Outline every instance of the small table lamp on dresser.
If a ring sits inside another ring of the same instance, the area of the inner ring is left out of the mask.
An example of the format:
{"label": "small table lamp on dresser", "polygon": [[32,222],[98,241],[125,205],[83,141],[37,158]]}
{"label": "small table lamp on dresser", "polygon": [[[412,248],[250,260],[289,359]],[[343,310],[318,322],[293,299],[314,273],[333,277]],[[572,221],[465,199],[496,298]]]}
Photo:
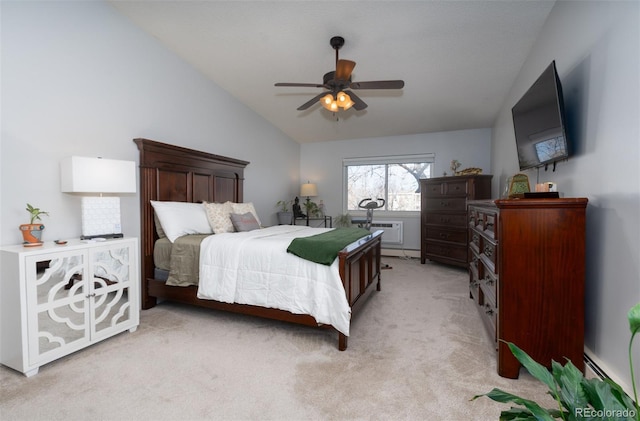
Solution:
{"label": "small table lamp on dresser", "polygon": [[119,238],[123,236],[120,219],[120,198],[113,196],[102,196],[102,194],[136,193],[136,162],[96,158],[72,156],[64,159],[61,163],[61,191],[68,193],[97,193],[101,196],[82,196],[82,239],[101,238]]}

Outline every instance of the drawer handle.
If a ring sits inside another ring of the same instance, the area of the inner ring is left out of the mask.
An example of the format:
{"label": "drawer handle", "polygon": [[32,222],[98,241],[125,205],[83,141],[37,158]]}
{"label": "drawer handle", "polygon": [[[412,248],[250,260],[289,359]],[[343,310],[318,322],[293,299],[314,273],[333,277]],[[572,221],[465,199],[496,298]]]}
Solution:
{"label": "drawer handle", "polygon": [[494,284],[494,280],[491,277],[487,276],[484,280],[487,285],[492,286]]}
{"label": "drawer handle", "polygon": [[451,234],[440,233],[439,237],[442,239],[449,239],[450,235]]}
{"label": "drawer handle", "polygon": [[443,207],[447,207],[449,206],[449,202],[441,201],[440,204]]}
{"label": "drawer handle", "polygon": [[489,304],[486,304],[485,307],[485,313],[490,316],[491,316],[495,313]]}

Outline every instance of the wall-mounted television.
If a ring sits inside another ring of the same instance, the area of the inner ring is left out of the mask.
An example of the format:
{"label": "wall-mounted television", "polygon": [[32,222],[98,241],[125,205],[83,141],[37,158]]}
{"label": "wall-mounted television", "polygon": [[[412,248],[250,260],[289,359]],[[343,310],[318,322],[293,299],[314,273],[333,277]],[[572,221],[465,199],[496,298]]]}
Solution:
{"label": "wall-mounted television", "polygon": [[555,162],[568,159],[570,150],[565,127],[564,103],[561,84],[556,70],[555,61],[552,62],[516,104],[512,107],[512,112],[519,164],[520,170],[545,166],[553,163],[555,171]]}

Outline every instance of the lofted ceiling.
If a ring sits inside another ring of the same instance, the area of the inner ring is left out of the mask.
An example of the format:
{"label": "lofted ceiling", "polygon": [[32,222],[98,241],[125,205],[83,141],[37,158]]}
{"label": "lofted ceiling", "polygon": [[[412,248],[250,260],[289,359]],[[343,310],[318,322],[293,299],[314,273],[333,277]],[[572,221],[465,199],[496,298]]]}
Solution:
{"label": "lofted ceiling", "polygon": [[[378,137],[465,129],[491,127],[506,96],[554,4],[548,0],[470,1],[278,1],[114,0],[109,2],[114,8],[225,90],[299,143]],[[403,79],[406,85],[400,90],[358,90],[357,95],[369,105],[362,112],[352,109],[333,114],[317,104],[304,111],[296,111],[298,107],[321,92],[321,88],[275,87],[275,82],[322,83],[323,74],[335,69],[335,52],[328,42],[335,34],[344,37],[346,43],[339,52],[340,58],[357,62],[352,75],[352,81]]]}

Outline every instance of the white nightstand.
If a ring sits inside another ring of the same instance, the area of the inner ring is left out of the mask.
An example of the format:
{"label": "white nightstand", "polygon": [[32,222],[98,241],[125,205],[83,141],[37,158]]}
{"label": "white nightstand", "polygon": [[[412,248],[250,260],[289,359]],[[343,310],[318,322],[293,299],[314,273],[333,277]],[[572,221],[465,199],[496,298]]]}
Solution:
{"label": "white nightstand", "polygon": [[5,246],[0,248],[1,327],[0,363],[23,373],[28,377],[36,374],[40,366],[121,332],[128,330],[133,333],[139,324],[139,293],[138,238],[123,238],[98,242],[70,241],[65,245],[58,245],[50,241],[39,247]]}

